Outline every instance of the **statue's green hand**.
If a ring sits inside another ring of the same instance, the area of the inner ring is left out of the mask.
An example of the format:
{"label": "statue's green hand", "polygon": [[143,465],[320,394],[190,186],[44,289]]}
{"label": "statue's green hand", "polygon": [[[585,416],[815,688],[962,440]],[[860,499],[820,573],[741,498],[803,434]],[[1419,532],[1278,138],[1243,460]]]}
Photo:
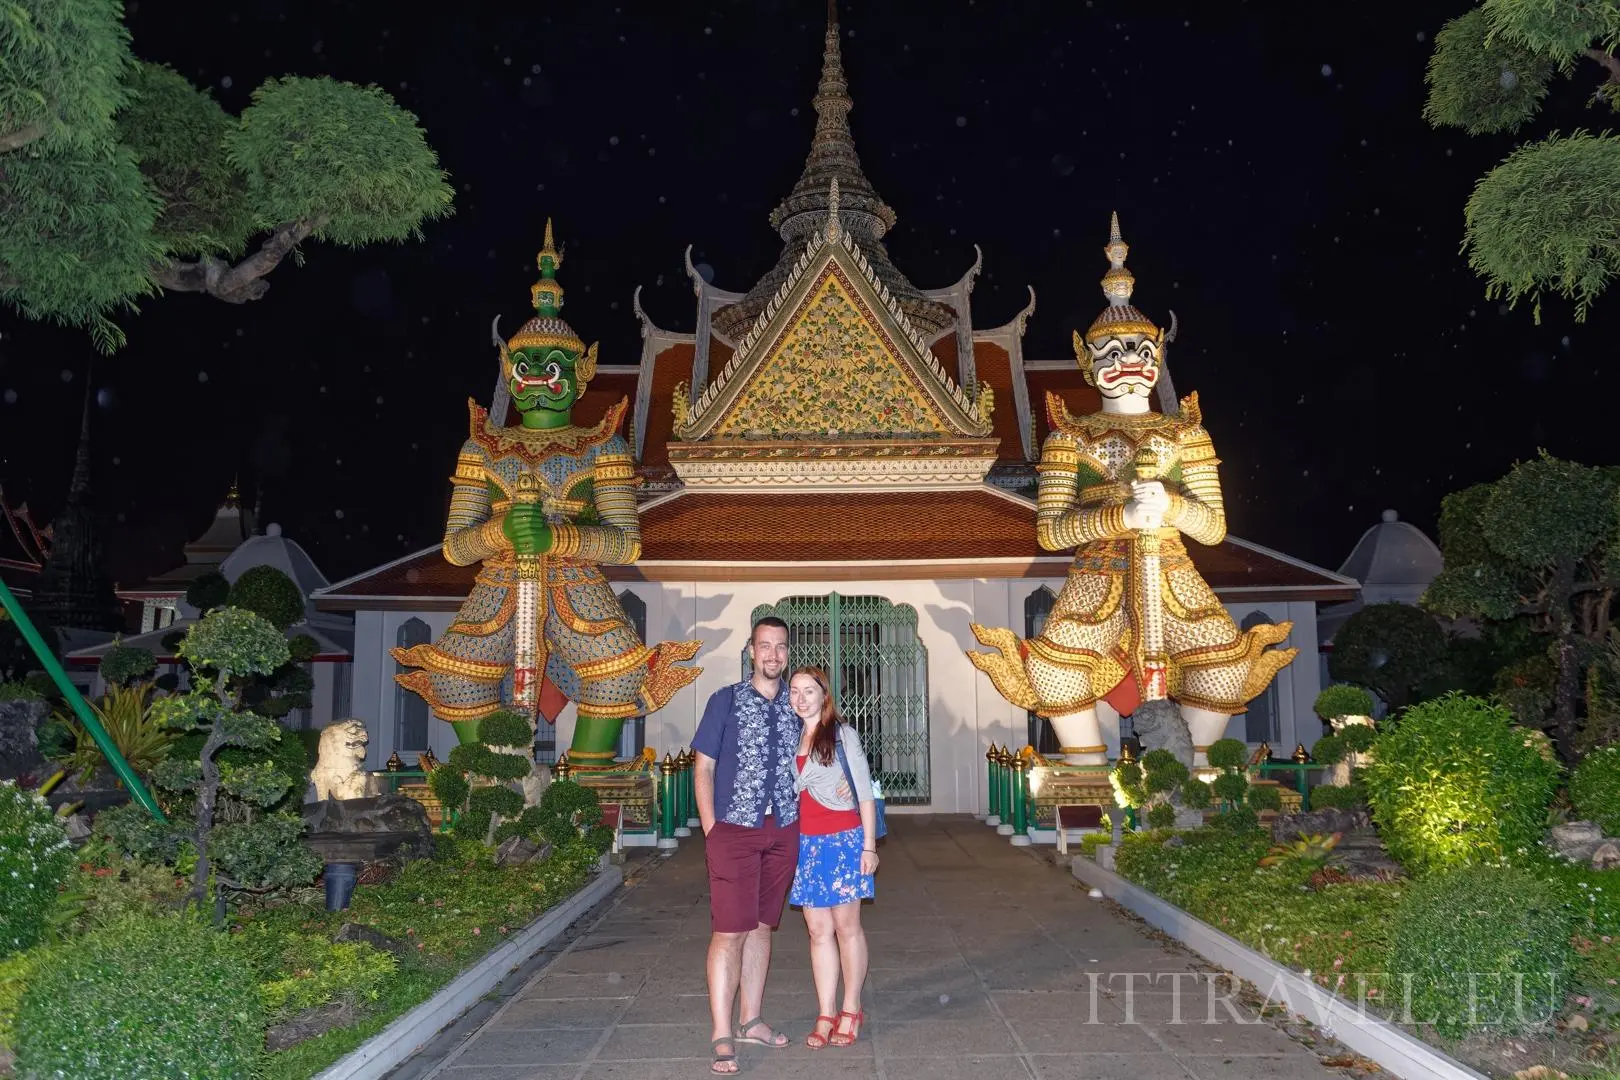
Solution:
{"label": "statue's green hand", "polygon": [[517,504],[509,509],[502,524],[502,531],[511,542],[515,555],[540,555],[549,551],[553,543],[552,529],[539,506]]}

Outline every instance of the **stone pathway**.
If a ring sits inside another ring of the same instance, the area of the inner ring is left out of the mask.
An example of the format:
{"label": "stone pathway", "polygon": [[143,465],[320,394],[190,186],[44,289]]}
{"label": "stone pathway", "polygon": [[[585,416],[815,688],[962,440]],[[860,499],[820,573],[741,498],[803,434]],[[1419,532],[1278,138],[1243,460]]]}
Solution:
{"label": "stone pathway", "polygon": [[[794,1040],[785,1050],[742,1045],[739,1076],[767,1080],[804,1077],[954,1080],[989,1077],[1041,1080],[1313,1080],[1344,1075],[1233,1000],[1209,1007],[1210,983],[1194,956],[1155,941],[1080,888],[1071,876],[970,818],[892,815],[875,902],[863,912],[873,960],[866,996],[869,1021],[856,1047],[810,1051],[802,1041],[816,1012],[801,915],[790,907],[778,932],[764,1015]],[[425,1074],[435,1080],[670,1080],[710,1076],[704,958],[709,928],[702,841],[696,837],[646,875],[475,1032]],[[1223,999],[1229,989],[1223,978],[1214,992]]]}

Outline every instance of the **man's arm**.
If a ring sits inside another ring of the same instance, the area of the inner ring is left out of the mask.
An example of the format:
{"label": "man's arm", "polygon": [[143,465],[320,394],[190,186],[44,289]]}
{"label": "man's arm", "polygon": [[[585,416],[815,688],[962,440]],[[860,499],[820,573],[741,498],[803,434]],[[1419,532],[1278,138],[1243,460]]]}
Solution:
{"label": "man's arm", "polygon": [[695,761],[694,778],[694,794],[703,833],[706,837],[716,821],[714,793],[717,758],[722,752],[726,727],[731,721],[732,693],[724,690],[711,695],[691,743]]}
{"label": "man's arm", "polygon": [[714,796],[714,783],[716,760],[698,751],[695,755],[694,784],[694,795],[703,834],[707,836],[715,823]]}

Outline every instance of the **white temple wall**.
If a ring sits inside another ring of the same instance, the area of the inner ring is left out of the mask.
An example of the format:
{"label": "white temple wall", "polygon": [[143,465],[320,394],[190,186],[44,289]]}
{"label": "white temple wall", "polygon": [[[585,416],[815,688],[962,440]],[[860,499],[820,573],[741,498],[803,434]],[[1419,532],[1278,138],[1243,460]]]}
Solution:
{"label": "white temple wall", "polygon": [[[704,669],[701,675],[646,721],[646,744],[660,756],[688,746],[709,695],[739,680],[754,609],[792,596],[877,595],[917,610],[919,636],[928,656],[930,805],[893,808],[893,812],[983,813],[987,797],[984,753],[992,744],[1021,748],[1028,740],[1027,713],[1004,700],[965,656],[968,650],[981,648],[972,636],[970,622],[1007,627],[1024,634],[1026,598],[1042,586],[1061,588],[1061,579],[1020,579],[862,582],[807,579],[793,582],[639,582],[615,584],[617,592],[632,592],[645,603],[648,641],[702,639],[703,645],[693,664]],[[366,721],[371,738],[367,767],[381,769],[394,748],[398,688],[392,678],[398,667],[388,654],[409,619],[421,619],[435,639],[455,618],[452,612],[357,612],[352,712]],[[1310,708],[1322,685],[1317,661],[1315,603],[1309,601],[1228,604],[1229,612],[1238,624],[1257,612],[1271,622],[1293,620],[1288,646],[1300,648],[1300,657],[1278,675],[1274,700],[1279,732],[1272,749],[1285,758],[1300,741],[1311,747],[1322,731]],[[445,760],[456,739],[449,725],[435,719],[429,725],[433,754]],[[1112,756],[1119,748],[1119,718],[1105,705],[1100,706],[1103,731]],[[569,705],[558,719],[555,743],[563,750],[573,738],[574,708]],[[1243,739],[1245,720],[1235,717],[1227,734]]]}

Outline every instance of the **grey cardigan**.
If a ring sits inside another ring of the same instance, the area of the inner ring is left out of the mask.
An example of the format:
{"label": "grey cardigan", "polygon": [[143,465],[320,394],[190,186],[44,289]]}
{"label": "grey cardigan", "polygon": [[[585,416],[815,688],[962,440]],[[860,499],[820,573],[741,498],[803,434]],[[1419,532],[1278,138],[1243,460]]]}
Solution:
{"label": "grey cardigan", "polygon": [[862,749],[858,733],[850,724],[840,722],[839,733],[855,787],[854,798],[840,798],[838,791],[841,785],[847,787],[844,771],[836,753],[830,763],[823,765],[812,754],[807,756],[803,767],[797,771],[795,790],[799,792],[809,791],[819,804],[831,810],[858,809],[859,803],[874,799],[869,764]]}

